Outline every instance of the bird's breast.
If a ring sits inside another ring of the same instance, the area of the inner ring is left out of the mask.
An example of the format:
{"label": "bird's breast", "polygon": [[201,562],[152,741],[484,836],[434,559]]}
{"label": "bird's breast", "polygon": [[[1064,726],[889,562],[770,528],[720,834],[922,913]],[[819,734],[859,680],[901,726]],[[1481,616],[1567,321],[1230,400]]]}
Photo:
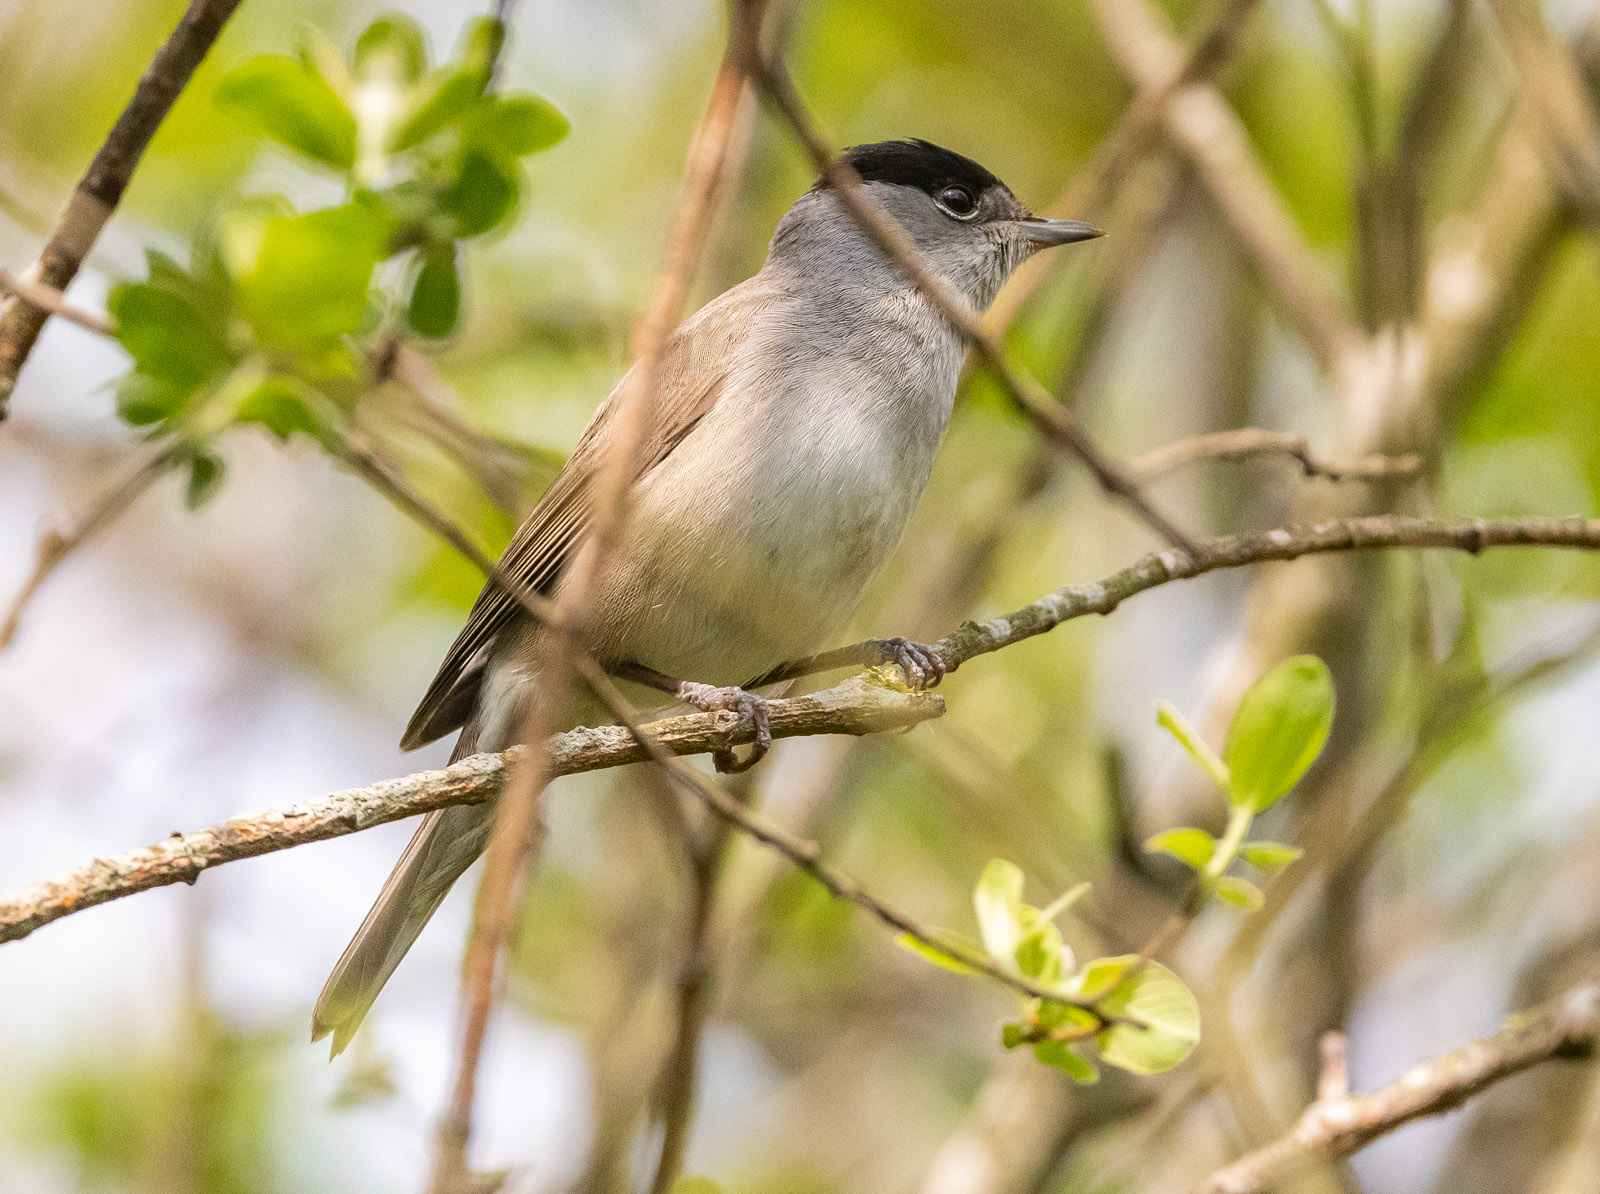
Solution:
{"label": "bird's breast", "polygon": [[826,354],[770,353],[736,372],[716,406],[672,454],[642,482],[607,592],[597,647],[679,677],[718,683],[741,683],[779,662],[820,648],[843,630],[864,586],[896,545],[928,479],[949,417],[963,354],[957,342],[930,352],[926,343],[890,334],[876,345],[844,346]]}

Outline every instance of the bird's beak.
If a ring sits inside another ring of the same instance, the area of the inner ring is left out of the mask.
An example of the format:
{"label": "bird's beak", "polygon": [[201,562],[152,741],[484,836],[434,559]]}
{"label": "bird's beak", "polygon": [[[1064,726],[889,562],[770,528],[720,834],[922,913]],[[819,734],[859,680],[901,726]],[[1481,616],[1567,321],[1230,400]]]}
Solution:
{"label": "bird's beak", "polygon": [[1086,222],[1029,216],[1017,221],[1027,239],[1035,246],[1043,248],[1090,240],[1104,235],[1102,230]]}

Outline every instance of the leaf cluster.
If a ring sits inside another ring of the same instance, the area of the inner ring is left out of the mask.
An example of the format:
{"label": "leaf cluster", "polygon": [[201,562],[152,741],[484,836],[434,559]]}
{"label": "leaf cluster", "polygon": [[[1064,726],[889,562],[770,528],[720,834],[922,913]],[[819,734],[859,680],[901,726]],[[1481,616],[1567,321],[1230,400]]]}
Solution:
{"label": "leaf cluster", "polygon": [[372,380],[367,346],[403,329],[429,338],[450,335],[461,319],[461,244],[506,226],[526,186],[521,159],[557,144],[568,132],[567,118],[541,96],[496,94],[489,88],[505,31],[487,17],[471,22],[453,59],[432,68],[421,29],[408,17],[386,14],[367,27],[346,60],[314,28],[302,31],[297,56],[265,55],[246,60],[223,77],[215,96],[221,108],[344,184],[345,198],[338,206],[303,212],[279,195],[251,195],[231,205],[195,240],[187,269],[165,254],[149,252],[145,280],[117,285],[107,303],[133,367],[118,389],[118,409],[127,423],[179,438],[191,470],[189,501],[195,506],[217,491],[223,464],[210,445],[224,429],[257,423],[284,440],[298,431],[329,444],[329,430]]}
{"label": "leaf cluster", "polygon": [[[902,935],[898,944],[940,966],[964,975],[982,975],[965,960],[985,954],[1003,969],[1059,994],[1060,999],[1026,998],[1021,1017],[1002,1026],[1002,1043],[1007,1049],[1029,1045],[1040,1061],[1060,1068],[1081,1084],[1099,1080],[1098,1061],[1138,1074],[1158,1074],[1181,1064],[1197,1046],[1201,1025],[1196,998],[1179,976],[1145,955],[1131,954],[1094,959],[1080,968],[1055,921],[1089,891],[1089,883],[1080,883],[1042,909],[1024,902],[1024,873],[1012,862],[995,858],[985,868],[973,893],[979,941],[945,933],[937,944]],[[1149,839],[1146,850],[1172,855],[1197,873],[1201,894],[1254,912],[1264,901],[1258,886],[1227,871],[1237,858],[1268,874],[1277,874],[1301,856],[1299,849],[1269,840],[1245,840],[1254,818],[1290,791],[1320,754],[1333,723],[1334,687],[1326,664],[1311,655],[1287,659],[1262,677],[1246,694],[1234,714],[1223,753],[1219,756],[1171,704],[1160,703],[1157,719],[1227,795],[1230,813],[1227,832],[1219,839],[1196,827],[1175,828]]]}
{"label": "leaf cluster", "polygon": [[1146,851],[1170,855],[1197,873],[1202,893],[1248,911],[1259,910],[1265,898],[1257,884],[1227,871],[1239,859],[1265,874],[1276,875],[1298,860],[1300,849],[1271,840],[1245,840],[1255,817],[1290,791],[1320,755],[1331,729],[1335,705],[1335,687],[1325,662],[1309,654],[1286,659],[1261,677],[1243,697],[1233,716],[1220,758],[1176,708],[1163,701],[1158,707],[1157,720],[1226,795],[1229,806],[1228,828],[1220,839],[1197,827],[1180,827],[1157,834],[1144,843]]}
{"label": "leaf cluster", "polygon": [[1024,1000],[1021,1018],[1002,1027],[1002,1042],[1007,1049],[1030,1045],[1039,1060],[1063,1070],[1079,1083],[1093,1083],[1100,1077],[1091,1045],[1102,1062],[1139,1074],[1161,1073],[1185,1061],[1199,1040],[1199,1006],[1183,981],[1161,964],[1133,955],[1094,959],[1080,969],[1055,920],[1090,891],[1089,883],[1079,883],[1042,909],[1023,901],[1024,875],[1014,863],[998,858],[987,864],[973,894],[981,941],[970,943],[949,934],[950,953],[903,936],[900,944],[942,967],[965,974],[978,974],[956,955],[984,952],[1003,968],[1060,994],[1062,1001],[1034,998]]}

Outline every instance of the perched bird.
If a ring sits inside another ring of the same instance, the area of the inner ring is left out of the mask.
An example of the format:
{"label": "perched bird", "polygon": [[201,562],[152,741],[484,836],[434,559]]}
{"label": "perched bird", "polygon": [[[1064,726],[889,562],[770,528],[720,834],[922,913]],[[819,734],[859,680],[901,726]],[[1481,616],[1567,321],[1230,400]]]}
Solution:
{"label": "perched bird", "polygon": [[[814,652],[842,629],[867,582],[896,544],[930,475],[951,411],[967,346],[929,300],[867,239],[824,177],[777,224],[763,269],[687,319],[666,344],[627,519],[594,590],[587,642],[598,662],[617,675],[650,683],[701,709],[736,709],[756,723],[759,736],[750,759],[718,758],[719,769],[740,769],[760,757],[769,741],[764,701],[746,688],[780,663]],[[996,176],[968,158],[922,140],[860,145],[844,153],[870,193],[907,229],[932,269],[982,311],[1020,262],[1040,249],[1099,236],[1087,223],[1034,217]],[[313,1012],[313,1040],[332,1034],[335,1055],[346,1046],[383,985],[451,887],[486,846],[493,809],[470,805],[428,814],[332,973]],[[538,682],[539,629],[515,598],[489,583],[403,734],[402,747],[417,748],[459,728],[454,758],[513,745]],[[592,481],[612,436],[614,413],[632,372],[597,410],[563,470],[515,536],[501,561],[502,571],[534,593],[549,594],[586,532]],[[937,657],[902,638],[875,644],[920,687],[939,682]],[[571,725],[593,710],[572,709]]]}

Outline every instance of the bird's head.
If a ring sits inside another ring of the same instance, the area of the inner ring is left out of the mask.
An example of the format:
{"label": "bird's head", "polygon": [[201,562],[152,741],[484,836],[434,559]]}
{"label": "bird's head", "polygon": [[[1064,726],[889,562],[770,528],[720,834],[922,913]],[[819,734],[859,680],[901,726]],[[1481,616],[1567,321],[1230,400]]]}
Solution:
{"label": "bird's head", "polygon": [[[972,159],[922,140],[898,140],[851,147],[842,156],[860,177],[865,187],[910,233],[932,269],[963,293],[980,310],[987,307],[1014,269],[1039,249],[1091,239],[1102,234],[1097,227],[1078,221],[1035,217],[1000,179]],[[815,257],[826,254],[837,258],[840,264],[862,261],[863,250],[878,258],[824,177],[797,203],[774,236],[774,247]]]}

